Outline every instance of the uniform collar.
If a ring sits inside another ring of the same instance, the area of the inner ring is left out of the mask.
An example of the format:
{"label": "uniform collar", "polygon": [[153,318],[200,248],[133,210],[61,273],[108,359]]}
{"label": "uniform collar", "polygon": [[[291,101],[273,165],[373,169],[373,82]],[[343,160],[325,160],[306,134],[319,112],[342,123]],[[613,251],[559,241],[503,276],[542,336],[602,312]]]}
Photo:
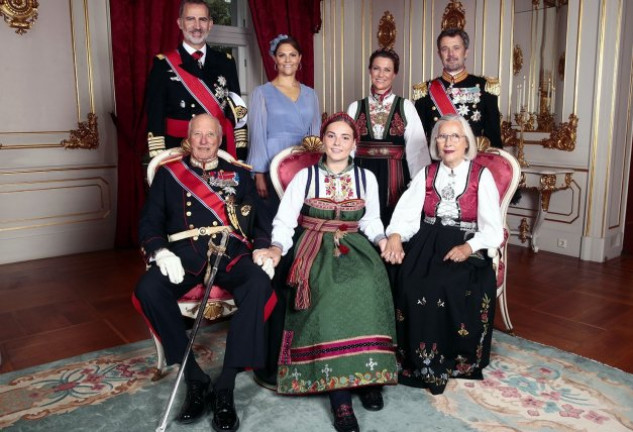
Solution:
{"label": "uniform collar", "polygon": [[194,48],[189,45],[185,42],[183,40],[182,45],[182,46],[186,52],[190,55],[197,51],[201,51],[203,54],[200,60],[200,61],[203,65],[206,58],[206,56],[207,47],[206,43],[199,49]]}
{"label": "uniform collar", "polygon": [[465,67],[462,71],[457,74],[453,75],[452,75],[445,70],[443,71],[442,78],[452,84],[455,84],[465,80],[468,75],[466,68]]}
{"label": "uniform collar", "polygon": [[218,165],[218,159],[217,157],[211,161],[203,162],[196,159],[192,156],[190,156],[190,163],[192,167],[201,169],[204,171],[208,171],[216,169]]}

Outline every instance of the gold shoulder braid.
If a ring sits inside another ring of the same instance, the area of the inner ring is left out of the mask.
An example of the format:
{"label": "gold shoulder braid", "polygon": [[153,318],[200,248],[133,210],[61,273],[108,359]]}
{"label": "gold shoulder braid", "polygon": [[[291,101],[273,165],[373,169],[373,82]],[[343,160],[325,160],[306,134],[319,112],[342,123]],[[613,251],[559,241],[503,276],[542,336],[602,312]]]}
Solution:
{"label": "gold shoulder braid", "polygon": [[414,84],[413,87],[413,100],[415,101],[426,96],[428,93],[428,83],[426,82],[419,82],[421,83]]}
{"label": "gold shoulder braid", "polygon": [[498,78],[496,77],[484,77],[486,80],[485,91],[496,96],[499,96],[500,92],[500,83]]}
{"label": "gold shoulder braid", "polygon": [[147,138],[148,143],[149,157],[152,158],[165,149],[165,136],[154,136],[153,133],[149,132]]}

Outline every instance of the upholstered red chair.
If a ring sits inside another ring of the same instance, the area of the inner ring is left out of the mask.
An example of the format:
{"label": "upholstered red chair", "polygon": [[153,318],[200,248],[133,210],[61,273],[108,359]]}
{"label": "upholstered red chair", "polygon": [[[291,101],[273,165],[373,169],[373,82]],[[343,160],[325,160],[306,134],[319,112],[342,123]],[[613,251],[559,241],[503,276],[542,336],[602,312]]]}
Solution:
{"label": "upholstered red chair", "polygon": [[272,159],[269,172],[270,172],[272,182],[276,192],[281,199],[286,188],[297,172],[306,167],[311,166],[318,162],[323,153],[321,139],[315,136],[306,136],[303,140],[301,145],[287,148],[280,152]]}
{"label": "upholstered red chair", "polygon": [[[204,316],[208,321],[216,321],[221,318],[230,316],[238,309],[232,297],[229,293],[218,286],[213,285],[207,304],[205,305]],[[195,319],[201,304],[204,294],[205,288],[203,284],[198,284],[182,297],[178,302],[181,313],[184,317]],[[163,151],[154,157],[150,162],[147,168],[147,181],[150,186],[159,167],[164,164],[176,160],[181,159],[185,152],[180,148],[171,148]],[[157,350],[157,361],[156,370],[152,380],[156,381],[166,375],[164,369],[166,364],[163,347],[159,338],[155,335],[150,326],[150,331]],[[217,156],[229,162],[236,161],[230,154],[220,149]],[[134,307],[141,307],[136,302]]]}
{"label": "upholstered red chair", "polygon": [[513,333],[513,328],[510,320],[507,303],[507,281],[506,277],[508,265],[507,260],[507,242],[509,235],[509,229],[507,223],[507,213],[510,202],[518,186],[521,173],[520,165],[514,156],[504,150],[496,148],[488,148],[479,151],[475,161],[488,168],[491,172],[498,188],[500,197],[500,203],[502,220],[504,224],[504,239],[502,245],[497,249],[489,249],[488,254],[493,260],[493,264],[497,277],[497,296],[501,313],[507,332]]}

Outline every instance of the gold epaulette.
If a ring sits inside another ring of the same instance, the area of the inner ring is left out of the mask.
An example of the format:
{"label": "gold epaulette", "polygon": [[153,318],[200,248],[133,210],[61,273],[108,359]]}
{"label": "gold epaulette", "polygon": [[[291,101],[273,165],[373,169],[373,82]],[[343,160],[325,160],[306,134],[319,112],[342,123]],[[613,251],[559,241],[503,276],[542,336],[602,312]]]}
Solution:
{"label": "gold epaulette", "polygon": [[155,56],[160,60],[164,60],[165,59],[165,55],[160,53]]}
{"label": "gold epaulette", "polygon": [[245,169],[249,171],[251,171],[253,170],[253,166],[247,164],[239,160],[235,159],[236,160],[231,161],[231,164]]}
{"label": "gold epaulette", "polygon": [[487,92],[496,96],[499,96],[501,88],[500,87],[500,83],[498,78],[496,77],[484,77],[486,81],[485,90]]}
{"label": "gold epaulette", "polygon": [[232,55],[230,53],[226,53],[226,57],[230,60],[232,59]]}
{"label": "gold epaulette", "polygon": [[165,149],[165,136],[155,136],[150,132],[147,137],[149,154],[150,158],[152,158]]}
{"label": "gold epaulette", "polygon": [[413,87],[413,100],[415,101],[426,96],[428,93],[428,83],[426,82],[419,82],[421,83],[414,84]]}

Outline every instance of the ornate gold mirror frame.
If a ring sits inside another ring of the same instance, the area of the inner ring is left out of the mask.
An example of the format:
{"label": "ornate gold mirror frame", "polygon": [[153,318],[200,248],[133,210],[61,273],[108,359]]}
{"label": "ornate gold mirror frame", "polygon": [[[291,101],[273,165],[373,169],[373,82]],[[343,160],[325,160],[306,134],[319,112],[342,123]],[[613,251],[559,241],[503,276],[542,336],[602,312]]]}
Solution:
{"label": "ornate gold mirror frame", "polygon": [[0,0],[0,14],[11,28],[15,28],[17,34],[21,35],[31,28],[32,25],[38,16],[38,9],[39,5],[37,0]]}
{"label": "ornate gold mirror frame", "polygon": [[[531,42],[527,56],[516,39],[512,54],[513,87],[516,83],[517,94],[515,102],[510,102],[510,116],[506,121],[502,121],[501,129],[502,141],[505,146],[517,146],[517,157],[522,166],[528,166],[524,159],[523,148],[524,144],[534,144],[541,145],[546,148],[570,151],[575,150],[578,118],[572,111],[567,122],[563,121],[564,117],[557,120],[554,113],[557,107],[561,109],[560,103],[565,97],[562,93],[556,98],[556,88],[560,83],[555,86],[554,77],[560,77],[560,81],[564,81],[565,61],[565,52],[559,53],[556,61],[550,64],[552,77],[547,80],[542,76],[543,72],[536,74],[537,67],[532,52],[540,52],[534,42],[539,26],[544,26],[543,15],[537,15],[547,8],[554,8],[557,15],[560,8],[567,6],[567,0],[531,0],[531,20],[529,38]],[[521,83],[518,76],[524,65],[524,60],[530,70],[526,72]],[[566,15],[567,28],[560,30],[569,31],[570,15]],[[521,10],[520,15],[528,13],[528,10]],[[526,92],[529,92],[527,105],[525,102],[526,97]],[[527,74],[531,75],[530,81],[526,82]],[[513,35],[515,30],[513,26]]]}

